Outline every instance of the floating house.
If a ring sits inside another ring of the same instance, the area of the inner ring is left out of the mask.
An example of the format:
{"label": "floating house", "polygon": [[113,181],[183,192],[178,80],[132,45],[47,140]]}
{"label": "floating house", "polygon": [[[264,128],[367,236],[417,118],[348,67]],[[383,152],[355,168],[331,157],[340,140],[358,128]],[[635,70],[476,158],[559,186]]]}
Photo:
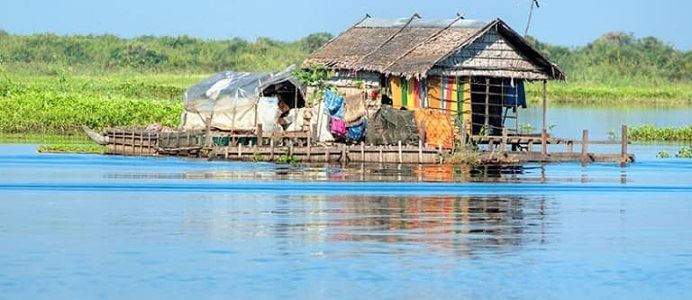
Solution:
{"label": "floating house", "polygon": [[[581,141],[549,137],[546,128],[546,92],[548,80],[565,80],[565,74],[499,18],[488,23],[463,19],[427,21],[415,15],[408,19],[390,20],[366,17],[316,51],[304,63],[303,68],[319,65],[333,71],[328,83],[337,88],[324,90],[320,101],[308,103],[302,88],[292,77],[292,68],[272,75],[231,72],[218,73],[187,90],[180,130],[146,129],[108,129],[104,135],[84,129],[96,141],[107,145],[108,153],[132,155],[176,155],[256,161],[272,161],[390,163],[443,163],[466,144],[487,145],[479,160],[488,164],[510,164],[526,162],[607,161],[626,163],[635,160],[627,151],[627,127],[622,126],[622,141],[590,141],[585,129]],[[519,132],[519,113],[526,105],[525,82],[536,82],[543,85],[543,124],[541,134]],[[620,154],[594,154],[587,151],[589,144],[621,144]],[[565,145],[568,151],[548,153],[548,145]],[[582,145],[580,154],[573,151],[576,143]],[[534,152],[533,145],[541,144],[541,152]]]}
{"label": "floating house", "polygon": [[[378,19],[367,16],[329,42],[309,57],[302,66],[306,68],[319,64],[334,71],[330,81],[342,94],[362,94],[364,98],[377,94],[382,104],[391,104],[394,108],[410,110],[421,109],[446,114],[458,128],[466,124],[465,131],[472,135],[499,135],[506,129],[517,134],[519,130],[518,114],[521,108],[525,108],[524,82],[533,81],[564,80],[565,76],[561,69],[538,51],[526,40],[500,19],[488,23],[464,19],[460,17],[450,20],[423,20],[417,14],[407,19]],[[545,91],[543,110],[545,115]]]}

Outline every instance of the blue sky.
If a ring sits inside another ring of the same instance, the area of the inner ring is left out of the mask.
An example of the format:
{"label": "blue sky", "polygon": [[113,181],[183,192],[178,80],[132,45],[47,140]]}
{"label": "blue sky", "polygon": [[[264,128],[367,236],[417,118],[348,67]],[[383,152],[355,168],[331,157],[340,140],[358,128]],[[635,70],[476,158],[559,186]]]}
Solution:
{"label": "blue sky", "polygon": [[[499,17],[507,22],[519,32],[523,32],[526,23],[529,0],[437,0],[433,1],[411,0],[367,0],[323,1],[311,0],[274,1],[202,0],[189,1],[175,0],[116,0],[108,1],[86,0],[7,0],[0,10],[0,29],[13,33],[52,32],[62,34],[110,33],[126,37],[142,35],[178,35],[185,34],[197,37],[220,39],[232,37],[251,39],[262,36],[285,40],[293,40],[314,32],[324,31],[338,34],[367,13],[377,17],[405,17],[417,12],[425,18],[450,18],[460,11],[470,19],[491,20]],[[546,42],[570,46],[582,45],[609,31],[633,32],[638,37],[653,35],[684,50],[692,50],[692,22],[689,14],[692,10],[692,0],[539,0],[541,7],[535,11],[530,34]]]}

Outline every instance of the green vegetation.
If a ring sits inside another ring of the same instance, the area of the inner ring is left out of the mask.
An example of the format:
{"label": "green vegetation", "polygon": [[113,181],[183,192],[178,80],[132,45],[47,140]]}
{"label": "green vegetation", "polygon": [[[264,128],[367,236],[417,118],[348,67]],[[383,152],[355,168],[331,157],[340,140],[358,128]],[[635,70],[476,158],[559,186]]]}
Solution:
{"label": "green vegetation", "polygon": [[681,158],[692,158],[692,147],[688,146],[685,146],[681,148],[676,155],[676,157]]}
{"label": "green vegetation", "polygon": [[628,130],[628,138],[633,141],[638,141],[651,142],[655,141],[668,142],[692,142],[692,126],[680,127],[658,128],[654,126],[646,125],[648,126],[633,127]]}
{"label": "green vegetation", "polygon": [[[548,101],[552,103],[561,104],[576,104],[627,105],[631,104],[642,105],[666,105],[681,106],[692,105],[692,82],[688,83],[675,83],[657,84],[643,83],[639,85],[621,83],[618,85],[607,85],[602,83],[590,82],[568,82],[564,83],[551,83],[548,87]],[[533,103],[539,103],[542,98],[542,86],[538,84],[528,84],[526,89],[527,93],[527,99]]]}
{"label": "green vegetation", "polygon": [[43,153],[64,153],[87,154],[103,154],[105,151],[105,147],[101,145],[95,144],[50,144],[46,145],[42,145],[38,147],[38,152]]}
{"label": "green vegetation", "polygon": [[56,75],[56,69],[65,69],[67,73],[84,75],[111,74],[115,72],[162,73],[209,73],[230,69],[240,71],[274,71],[285,68],[291,64],[299,64],[313,51],[329,40],[332,36],[326,33],[313,34],[294,42],[285,42],[259,37],[254,43],[238,38],[227,40],[204,40],[187,36],[165,37],[144,36],[132,39],[126,39],[111,35],[61,36],[50,34],[18,35],[0,33],[0,62],[6,65],[8,72],[19,74],[44,75]]}
{"label": "green vegetation", "polygon": [[63,74],[59,76],[25,76],[18,78],[7,76],[0,77],[0,132],[13,133],[38,132],[52,134],[62,134],[74,132],[83,124],[99,130],[108,127],[131,126],[145,126],[152,123],[159,123],[165,126],[177,127],[183,106],[180,100],[185,86],[197,81],[200,77],[188,77],[154,76],[78,77],[69,77]]}
{"label": "green vegetation", "polygon": [[[529,37],[536,48],[558,64],[567,75],[567,84],[550,84],[549,91],[549,101],[560,103],[570,102],[583,103],[630,103],[647,104],[653,102],[681,102],[686,105],[692,104],[692,51],[679,51],[672,46],[652,37],[636,38],[631,34],[619,32],[605,33],[598,39],[582,47],[570,48],[546,44]],[[541,89],[538,85],[528,85],[527,91],[529,98],[533,101],[540,99]]]}
{"label": "green vegetation", "polygon": [[[692,147],[688,146],[683,146],[675,155],[676,158],[683,158],[688,159],[692,158]],[[670,153],[666,151],[661,151],[657,154],[657,158],[666,159],[671,157]]]}
{"label": "green vegetation", "polygon": [[[154,122],[173,127],[177,126],[182,108],[181,99],[186,88],[213,72],[230,69],[241,71],[275,71],[300,62],[332,37],[325,33],[314,34],[297,41],[287,42],[261,38],[253,42],[240,39],[220,40],[204,40],[186,36],[174,37],[155,37],[149,36],[127,39],[110,35],[60,36],[51,34],[15,35],[0,31],[0,132],[11,133],[39,132],[64,134],[75,131],[79,125],[87,125],[98,130],[107,127],[130,126],[144,126]],[[567,73],[568,83],[550,84],[549,99],[554,102],[643,104],[657,103],[690,105],[692,100],[692,52],[678,50],[652,37],[638,39],[629,34],[611,33],[583,47],[567,48],[545,44],[531,39],[537,48],[556,61]],[[320,84],[328,69],[299,70],[296,74],[301,81]],[[529,100],[540,99],[541,87],[536,83],[527,86]]]}
{"label": "green vegetation", "polygon": [[282,154],[277,158],[276,163],[281,164],[286,164],[295,165],[299,163],[300,162],[298,158],[292,155],[284,154]]}

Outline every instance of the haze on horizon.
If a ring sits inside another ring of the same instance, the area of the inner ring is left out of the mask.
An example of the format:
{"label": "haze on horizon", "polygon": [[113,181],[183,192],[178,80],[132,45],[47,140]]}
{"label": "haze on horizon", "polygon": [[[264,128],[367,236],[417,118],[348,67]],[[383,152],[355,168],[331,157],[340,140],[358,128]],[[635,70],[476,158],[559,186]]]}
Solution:
{"label": "haze on horizon", "polygon": [[[208,39],[223,39],[237,37],[253,40],[258,37],[267,37],[280,40],[295,40],[316,32],[340,33],[366,14],[383,18],[398,18],[411,16],[415,11],[428,20],[453,18],[458,11],[468,18],[488,21],[500,17],[522,34],[526,25],[530,0],[494,0],[482,1],[439,0],[435,2],[407,0],[374,0],[325,1],[295,0],[288,5],[277,1],[199,0],[195,1],[163,0],[140,1],[124,0],[105,2],[82,0],[49,1],[45,0],[24,0],[4,3],[0,15],[0,29],[17,34],[45,33],[68,34],[113,34],[125,37],[148,35],[186,35]],[[608,1],[588,0],[575,1],[539,0],[541,7],[535,10],[529,34],[545,42],[567,46],[581,46],[608,32],[619,31],[631,33],[638,37],[653,36],[684,50],[692,49],[692,22],[686,14],[692,10],[692,1],[678,0],[651,1],[637,0],[612,0]]]}

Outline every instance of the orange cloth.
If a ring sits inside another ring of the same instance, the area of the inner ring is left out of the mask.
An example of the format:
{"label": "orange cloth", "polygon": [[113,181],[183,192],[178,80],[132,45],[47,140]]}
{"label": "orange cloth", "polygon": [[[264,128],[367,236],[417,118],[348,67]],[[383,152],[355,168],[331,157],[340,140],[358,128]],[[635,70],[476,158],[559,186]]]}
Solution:
{"label": "orange cloth", "polygon": [[425,122],[425,142],[427,147],[432,147],[437,148],[439,145],[446,149],[452,149],[454,146],[454,122],[452,117],[448,114],[446,112],[434,109],[416,109],[415,114],[416,124],[420,129]]}

